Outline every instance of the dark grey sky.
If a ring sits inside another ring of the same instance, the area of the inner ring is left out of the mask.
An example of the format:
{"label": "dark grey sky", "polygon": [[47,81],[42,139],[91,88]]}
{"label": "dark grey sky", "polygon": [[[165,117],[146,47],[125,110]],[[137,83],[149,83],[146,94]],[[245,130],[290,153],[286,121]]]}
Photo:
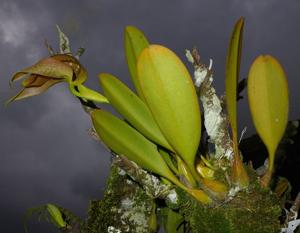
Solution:
{"label": "dark grey sky", "polygon": [[[57,47],[57,36],[54,25],[58,23],[70,38],[74,50],[81,45],[87,49],[81,61],[89,73],[88,87],[98,90],[97,74],[101,72],[110,72],[128,83],[129,79],[123,51],[123,30],[126,25],[134,25],[143,30],[152,43],[162,44],[172,49],[184,59],[184,49],[198,46],[204,62],[210,58],[214,58],[215,84],[219,94],[224,90],[224,72],[226,51],[230,34],[235,21],[241,16],[246,16],[242,69],[242,77],[246,77],[251,62],[259,54],[272,54],[280,60],[287,72],[290,88],[291,110],[290,119],[300,118],[300,83],[299,79],[300,55],[300,0],[294,0],[226,0],[180,0],[154,0],[150,1],[126,0],[47,1],[19,0],[0,0],[0,66],[1,70],[0,89],[0,231],[4,233],[18,233],[23,232],[21,220],[24,212],[29,207],[51,202],[64,206],[84,217],[89,198],[101,198],[105,186],[105,180],[108,174],[109,156],[102,147],[88,136],[87,130],[90,126],[89,118],[82,110],[77,100],[70,95],[65,84],[50,89],[46,94],[15,103],[5,109],[4,102],[18,90],[9,91],[8,81],[14,72],[34,63],[39,59],[48,55],[43,43],[46,38],[53,46]],[[253,132],[246,101],[242,100],[239,105],[240,131],[245,125]],[[37,225],[32,232],[54,232],[48,227],[41,229]]]}

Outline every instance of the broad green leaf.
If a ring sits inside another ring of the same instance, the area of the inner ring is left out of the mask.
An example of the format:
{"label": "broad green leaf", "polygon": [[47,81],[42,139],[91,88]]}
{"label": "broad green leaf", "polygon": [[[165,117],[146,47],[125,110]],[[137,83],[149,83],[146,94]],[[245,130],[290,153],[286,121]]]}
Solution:
{"label": "broad green leaf", "polygon": [[194,165],[195,157],[199,145],[201,129],[201,124],[199,104],[194,86],[191,78],[186,68],[179,58],[169,49],[159,45],[151,45],[143,50],[139,57],[137,65],[138,78],[147,104],[156,122],[167,140],[170,144],[186,163],[193,173],[193,175],[197,176]]}
{"label": "broad green leaf", "polygon": [[241,160],[239,155],[237,135],[237,86],[238,82],[240,65],[242,45],[242,36],[243,32],[244,18],[240,18],[237,22],[232,33],[228,50],[227,55],[226,64],[225,83],[226,103],[228,115],[231,127],[232,136],[233,142],[233,147],[234,153],[232,169],[232,179],[234,183],[242,188],[248,187],[249,182],[249,178]]}
{"label": "broad green leaf", "polygon": [[118,154],[126,156],[129,159],[133,161],[143,168],[160,176],[164,177],[193,196],[195,199],[205,204],[210,204],[212,201],[210,197],[203,191],[198,189],[190,189],[183,185],[176,177],[169,168],[159,153],[156,145],[147,139],[140,133],[125,122],[110,113],[100,109],[92,111],[91,115],[94,127],[101,140],[113,151]]}
{"label": "broad green leaf", "polygon": [[171,158],[170,152],[169,154],[167,151],[166,151],[162,149],[159,149],[159,152],[164,160],[167,164],[170,169],[171,169],[177,176],[179,172],[178,170],[175,166]]}
{"label": "broad green leaf", "polygon": [[127,26],[125,29],[125,38],[124,42],[125,46],[125,53],[128,66],[132,81],[139,96],[143,99],[142,91],[137,76],[136,67],[138,58],[143,49],[149,46],[149,43],[144,34],[140,30],[133,26]]}
{"label": "broad green leaf", "polygon": [[159,128],[154,120],[152,115],[146,104],[134,93],[124,84],[114,76],[110,74],[99,74],[100,83],[106,97],[115,109],[132,125],[146,137],[158,144],[170,150],[173,150],[161,132]]}
{"label": "broad green leaf", "polygon": [[283,135],[286,128],[288,117],[289,100],[288,99],[288,85],[285,73],[279,62],[273,57],[269,55],[263,55],[256,58],[250,69],[248,77],[248,95],[250,110],[255,127],[258,133],[268,150],[269,156],[269,173],[273,171],[274,158],[277,147]]}
{"label": "broad green leaf", "polygon": [[155,173],[168,179],[177,185],[181,187],[183,186],[177,179],[168,167],[158,151],[156,145],[147,139],[141,134],[136,130],[123,121],[118,118],[110,113],[103,110],[96,110],[91,113],[93,124],[97,133],[103,142],[113,151],[118,154],[126,156],[129,159],[133,161],[143,168],[147,170]]}

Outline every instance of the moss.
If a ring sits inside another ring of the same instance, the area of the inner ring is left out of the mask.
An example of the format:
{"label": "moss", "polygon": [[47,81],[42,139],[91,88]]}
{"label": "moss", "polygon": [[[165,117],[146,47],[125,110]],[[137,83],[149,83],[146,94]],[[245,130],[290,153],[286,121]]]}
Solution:
{"label": "moss", "polygon": [[118,232],[143,233],[149,232],[148,225],[148,221],[153,205],[153,200],[147,196],[143,189],[138,186],[138,184],[133,181],[116,166],[112,164],[111,171],[106,190],[103,200],[91,201],[88,214],[88,218],[85,232],[92,233]]}
{"label": "moss", "polygon": [[[220,204],[212,206],[203,206],[187,193],[179,188],[175,188],[170,197],[165,199],[165,203],[170,209],[177,210],[184,218],[188,225],[189,232],[194,233],[277,233],[280,231],[279,217],[281,212],[279,204],[279,200],[268,190],[261,188],[256,175],[252,168],[246,167],[251,180],[251,185],[248,190],[237,192],[232,199]],[[153,200],[137,183],[132,180],[116,166],[112,165],[111,172],[108,182],[106,191],[103,199],[99,201],[91,201],[89,211],[87,224],[84,232],[93,233],[118,233],[122,232],[141,233],[151,232],[148,226],[149,219],[153,205]],[[225,176],[218,176],[219,179],[225,182]]]}
{"label": "moss", "polygon": [[188,195],[185,195],[185,204],[182,203],[180,211],[184,216],[186,221],[189,222],[191,228],[191,232],[196,233],[274,233],[278,233],[280,230],[279,218],[281,211],[278,200],[275,196],[268,191],[261,189],[259,185],[256,183],[249,188],[249,191],[241,191],[230,201],[219,206],[215,207],[206,207],[200,204]]}

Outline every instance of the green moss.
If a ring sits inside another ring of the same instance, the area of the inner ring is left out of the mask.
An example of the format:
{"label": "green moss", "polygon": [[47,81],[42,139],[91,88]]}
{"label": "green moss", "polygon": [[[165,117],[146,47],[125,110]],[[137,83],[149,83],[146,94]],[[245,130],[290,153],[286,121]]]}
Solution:
{"label": "green moss", "polygon": [[[256,175],[251,168],[247,168],[251,181],[251,185],[248,190],[237,192],[233,198],[216,206],[203,206],[183,190],[176,188],[174,194],[176,198],[167,198],[166,203],[169,208],[178,211],[184,218],[188,225],[189,232],[195,233],[278,233],[280,230],[279,218],[281,211],[279,204],[279,200],[268,190],[261,188]],[[99,201],[91,201],[89,211],[87,224],[84,232],[93,233],[123,233],[127,232],[136,233],[147,233],[151,232],[148,226],[149,217],[153,206],[153,201],[139,185],[133,181],[117,167],[113,165],[111,171],[104,198]],[[225,178],[220,176],[221,181],[225,181]]]}
{"label": "green moss", "polygon": [[186,195],[185,204],[181,206],[180,211],[184,216],[187,222],[189,222],[191,228],[191,232],[196,233],[273,233],[277,233],[280,231],[279,218],[281,211],[277,198],[268,191],[261,189],[259,185],[256,184],[249,188],[249,191],[241,191],[230,201],[219,206],[215,207],[206,207],[199,204],[198,202]]}

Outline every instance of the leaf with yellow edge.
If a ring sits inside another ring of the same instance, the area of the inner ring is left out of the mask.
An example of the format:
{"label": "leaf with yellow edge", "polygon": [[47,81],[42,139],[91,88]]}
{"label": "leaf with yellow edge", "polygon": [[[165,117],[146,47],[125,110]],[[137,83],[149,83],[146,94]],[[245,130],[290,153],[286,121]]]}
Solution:
{"label": "leaf with yellow edge", "polygon": [[136,69],[137,63],[138,58],[143,49],[149,46],[149,43],[142,31],[141,31],[137,28],[133,26],[127,26],[125,29],[125,36],[124,40],[125,48],[125,53],[128,66],[132,81],[139,96],[144,100],[141,89],[140,84],[137,77],[137,73]]}
{"label": "leaf with yellow edge", "polygon": [[168,166],[173,172],[173,174],[174,172],[177,176],[179,172],[178,170],[175,166],[172,160],[170,153],[169,154],[166,150],[160,149],[159,148],[159,152],[164,160],[167,164]]}
{"label": "leaf with yellow edge", "polygon": [[197,184],[196,181],[190,171],[190,170],[181,158],[177,155],[176,157],[177,161],[177,164],[179,175],[181,175],[183,179],[185,179],[186,182],[184,183],[188,183],[190,187],[196,187]]}
{"label": "leaf with yellow edge", "polygon": [[154,120],[152,115],[149,109],[145,103],[123,83],[111,74],[104,73],[99,75],[99,78],[104,94],[114,108],[132,125],[146,137],[158,144],[172,151],[174,151],[161,132],[159,128]]}
{"label": "leaf with yellow edge", "polygon": [[198,189],[188,189],[187,192],[191,195],[197,200],[205,204],[210,204],[212,203],[212,199],[202,190]]}
{"label": "leaf with yellow edge", "polygon": [[202,185],[203,185],[210,190],[212,195],[216,198],[220,200],[225,199],[227,194],[228,190],[227,186],[223,183],[217,180],[215,180],[203,178],[201,181]]}
{"label": "leaf with yellow edge", "polygon": [[266,146],[269,154],[269,164],[268,171],[263,181],[266,186],[268,184],[272,174],[275,153],[278,145],[285,131],[288,119],[288,110],[289,106],[288,93],[288,85],[285,73],[279,62],[273,57],[269,55],[263,55],[256,58],[250,69],[248,77],[248,95],[250,110],[255,127],[259,135]]}
{"label": "leaf with yellow edge", "polygon": [[118,154],[126,156],[129,159],[133,161],[143,168],[147,170],[155,173],[166,178],[171,181],[177,185],[183,186],[174,175],[168,167],[163,159],[159,153],[156,145],[147,139],[140,133],[132,127],[125,122],[108,112],[103,110],[94,110],[91,115],[94,127],[97,133],[103,142],[113,151]]}
{"label": "leaf with yellow edge", "polygon": [[108,112],[100,109],[92,111],[91,115],[94,128],[101,139],[111,150],[118,154],[126,156],[129,159],[133,161],[143,168],[160,176],[164,177],[187,192],[199,201],[205,204],[211,203],[211,199],[203,190],[190,189],[183,185],[172,172],[167,165],[159,153],[155,144],[150,141],[137,131],[125,122]]}
{"label": "leaf with yellow edge", "polygon": [[225,87],[226,99],[226,103],[228,115],[231,127],[234,154],[233,158],[232,173],[232,179],[234,183],[242,188],[248,187],[249,182],[249,178],[241,160],[239,155],[237,133],[237,88],[240,65],[241,54],[242,44],[242,36],[243,32],[244,18],[240,18],[237,22],[232,33],[228,50],[226,62]]}
{"label": "leaf with yellow edge", "polygon": [[206,166],[204,166],[206,165],[202,163],[202,162],[201,160],[198,164],[197,162],[196,169],[197,171],[203,178],[212,179],[214,178],[214,174],[215,174],[214,170]]}
{"label": "leaf with yellow edge", "polygon": [[[240,62],[241,58],[242,42],[243,27],[244,23],[244,18],[240,18],[237,22],[232,33],[228,50],[226,64],[226,78],[225,82],[226,104],[229,118],[232,130],[232,134],[237,134],[237,85],[239,77]],[[232,136],[235,137],[237,136]]]}
{"label": "leaf with yellow edge", "polygon": [[195,89],[191,78],[186,68],[179,58],[169,49],[159,45],[151,45],[142,51],[139,57],[137,65],[138,78],[142,89],[143,95],[152,114],[161,131],[170,144],[186,163],[195,177],[197,177],[197,173],[194,166],[195,156],[199,145],[201,130],[201,122],[199,105]]}

